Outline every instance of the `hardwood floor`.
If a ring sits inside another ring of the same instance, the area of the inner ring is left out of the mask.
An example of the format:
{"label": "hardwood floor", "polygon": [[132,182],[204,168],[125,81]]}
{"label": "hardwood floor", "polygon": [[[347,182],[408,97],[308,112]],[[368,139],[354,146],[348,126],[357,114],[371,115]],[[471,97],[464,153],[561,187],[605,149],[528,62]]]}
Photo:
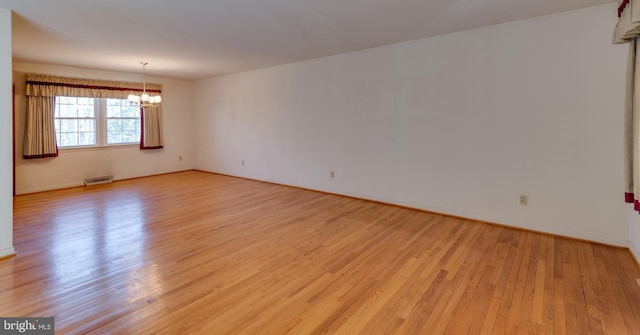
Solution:
{"label": "hardwood floor", "polygon": [[87,188],[78,188],[16,197],[14,208],[14,239],[17,257],[0,261],[0,316],[55,316],[56,334],[528,334],[640,334],[640,271],[627,250],[506,228],[338,196],[212,174],[192,171],[119,182]]}

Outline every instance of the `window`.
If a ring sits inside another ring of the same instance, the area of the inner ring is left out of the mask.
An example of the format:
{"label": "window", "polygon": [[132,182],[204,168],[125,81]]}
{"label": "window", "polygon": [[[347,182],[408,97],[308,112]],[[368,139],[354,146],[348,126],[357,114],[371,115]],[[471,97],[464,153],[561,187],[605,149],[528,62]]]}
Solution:
{"label": "window", "polygon": [[57,145],[61,148],[92,146],[101,146],[125,144],[138,144],[140,140],[140,109],[131,105],[126,99],[110,99],[102,98],[98,99],[77,97],[56,97],[55,112],[55,124]]}
{"label": "window", "polygon": [[55,119],[56,139],[59,147],[84,146],[96,145],[96,122],[95,99],[89,98],[63,97],[56,97],[55,112]]}
{"label": "window", "polygon": [[128,100],[118,99],[106,99],[107,111],[106,121],[107,123],[107,144],[139,143],[141,134],[140,115],[140,108],[138,107],[132,106]]}

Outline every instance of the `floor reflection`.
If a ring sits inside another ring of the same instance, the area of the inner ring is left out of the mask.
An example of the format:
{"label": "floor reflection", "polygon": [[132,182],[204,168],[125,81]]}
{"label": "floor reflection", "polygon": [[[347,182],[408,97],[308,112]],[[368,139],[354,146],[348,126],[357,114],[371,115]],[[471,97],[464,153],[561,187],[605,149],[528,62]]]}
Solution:
{"label": "floor reflection", "polygon": [[143,207],[137,192],[114,192],[109,198],[85,196],[70,199],[54,209],[51,221],[49,240],[50,244],[49,257],[52,270],[50,279],[66,287],[80,287],[89,278],[101,277],[98,285],[113,289],[112,298],[122,300],[134,293],[139,281],[155,280],[152,269],[143,273],[134,269],[144,256],[146,225]]}

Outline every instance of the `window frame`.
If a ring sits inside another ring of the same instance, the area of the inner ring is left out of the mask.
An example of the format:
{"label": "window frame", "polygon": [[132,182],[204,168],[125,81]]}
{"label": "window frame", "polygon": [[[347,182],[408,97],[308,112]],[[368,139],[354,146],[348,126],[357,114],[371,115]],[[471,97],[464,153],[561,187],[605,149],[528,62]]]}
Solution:
{"label": "window frame", "polygon": [[[70,148],[85,147],[94,146],[96,145],[84,145],[64,146],[60,146],[60,143],[63,136],[58,131],[58,124],[60,124],[60,128],[62,127],[62,123],[66,120],[74,120],[78,122],[81,120],[92,120],[95,128],[93,130],[94,136],[97,145],[98,139],[98,129],[97,122],[98,118],[97,116],[96,99],[92,98],[78,97],[56,97],[54,111],[60,110],[60,115],[63,112],[59,109],[63,106],[70,106],[67,104],[61,105],[61,98],[71,98],[76,99],[76,107],[77,105],[77,99],[84,99],[93,100],[91,107],[93,107],[93,117],[83,117],[76,115],[75,117],[61,116],[56,117],[54,114],[54,121],[56,125],[56,140],[58,148]],[[78,123],[76,126],[76,131],[70,134],[81,134]]]}
{"label": "window frame", "polygon": [[[108,134],[107,125],[108,121],[107,108],[107,100],[112,98],[88,98],[94,100],[94,116],[95,124],[96,144],[91,145],[61,146],[60,143],[57,143],[59,150],[82,150],[93,149],[114,148],[131,146],[132,147],[139,147],[141,140],[138,136],[137,142],[117,143],[109,144],[107,140],[107,132]],[[141,127],[142,117],[140,114],[138,118],[140,127]],[[56,129],[56,138],[58,138],[58,132]],[[61,97],[60,96],[56,96],[56,100]],[[117,100],[127,100],[125,99],[114,99]],[[62,119],[56,117],[55,120]],[[133,119],[131,118],[122,118],[125,119]],[[79,96],[74,98],[80,98]]]}
{"label": "window frame", "polygon": [[[118,106],[123,106],[124,104],[128,104],[131,106],[130,102],[126,99],[102,98],[98,99],[100,104],[105,104],[99,108],[104,115],[100,115],[102,120],[103,124],[101,128],[103,130],[102,137],[103,142],[102,142],[104,146],[111,146],[134,145],[139,146],[141,141],[142,121],[142,112],[138,106],[138,117],[108,117],[108,100],[120,100],[123,102]],[[108,123],[109,119],[124,120],[137,120],[136,124],[138,128],[136,131],[136,142],[128,142],[112,143],[108,143]]]}

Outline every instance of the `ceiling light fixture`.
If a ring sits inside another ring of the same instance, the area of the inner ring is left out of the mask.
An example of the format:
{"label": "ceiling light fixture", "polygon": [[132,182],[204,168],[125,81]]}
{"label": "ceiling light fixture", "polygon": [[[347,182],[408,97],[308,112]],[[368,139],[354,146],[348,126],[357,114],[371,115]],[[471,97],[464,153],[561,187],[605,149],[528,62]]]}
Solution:
{"label": "ceiling light fixture", "polygon": [[154,96],[149,96],[146,91],[146,68],[147,62],[141,62],[143,69],[143,91],[141,95],[136,95],[132,94],[128,96],[128,100],[134,105],[142,107],[157,107],[162,100],[161,96],[158,95]]}

